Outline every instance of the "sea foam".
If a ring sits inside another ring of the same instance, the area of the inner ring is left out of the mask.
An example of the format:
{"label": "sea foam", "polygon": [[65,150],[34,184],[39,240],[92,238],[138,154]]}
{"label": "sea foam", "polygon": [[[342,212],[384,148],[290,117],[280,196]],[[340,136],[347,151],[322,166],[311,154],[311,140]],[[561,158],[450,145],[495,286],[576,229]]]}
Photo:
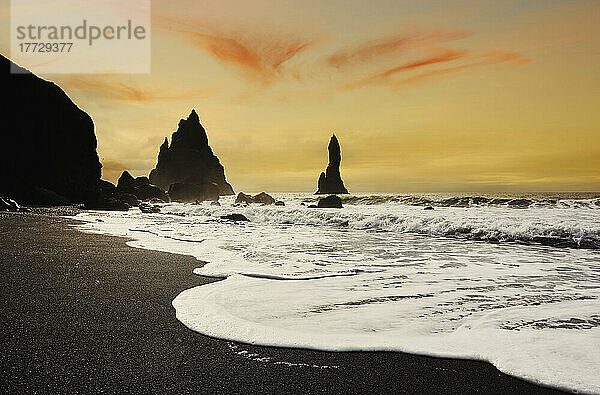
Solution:
{"label": "sea foam", "polygon": [[[208,263],[194,270],[196,274],[226,278],[218,282],[186,290],[173,301],[178,319],[191,329],[210,336],[255,344],[340,351],[357,350],[390,350],[438,356],[487,360],[503,372],[538,383],[576,391],[600,393],[600,271],[600,252],[590,240],[599,240],[600,209],[594,204],[567,203],[519,208],[487,205],[472,207],[440,207],[428,212],[421,207],[385,200],[378,204],[348,204],[343,210],[310,209],[300,204],[312,198],[306,195],[285,195],[286,207],[262,206],[235,207],[225,198],[222,206],[170,204],[162,205],[162,214],[86,212],[76,217],[87,222],[79,226],[82,230],[131,237],[130,246],[191,255]],[[234,212],[245,214],[252,222],[236,223],[220,220],[220,215]],[[549,243],[540,237],[561,239],[561,243]]]}

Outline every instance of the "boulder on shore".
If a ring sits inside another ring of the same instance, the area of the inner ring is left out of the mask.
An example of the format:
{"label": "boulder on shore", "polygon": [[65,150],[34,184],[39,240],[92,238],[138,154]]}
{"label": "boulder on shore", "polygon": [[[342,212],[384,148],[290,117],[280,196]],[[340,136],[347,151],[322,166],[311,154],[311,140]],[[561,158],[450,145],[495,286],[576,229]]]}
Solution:
{"label": "boulder on shore", "polygon": [[345,186],[341,178],[340,170],[341,158],[341,151],[339,143],[335,134],[333,134],[328,145],[329,161],[325,172],[321,172],[318,182],[318,188],[316,194],[347,194],[349,193]]}
{"label": "boulder on shore", "polygon": [[134,195],[140,200],[144,200],[159,199],[163,202],[169,202],[169,197],[165,191],[156,186],[151,184],[148,178],[143,176],[135,178],[127,171],[124,171],[118,180],[117,189],[122,192]]}
{"label": "boulder on shore", "polygon": [[154,199],[158,199],[163,202],[168,203],[170,199],[167,193],[158,187],[154,185],[148,183],[148,184],[139,185],[133,189],[130,193],[136,196],[139,200],[148,201]]}
{"label": "boulder on shore", "polygon": [[120,211],[127,211],[130,207],[139,205],[139,202],[136,196],[118,190],[114,184],[104,180],[99,180],[96,186],[88,195],[85,199],[85,203],[84,207],[87,209],[97,210]]}
{"label": "boulder on shore", "polygon": [[341,198],[335,195],[331,195],[324,198],[319,199],[317,206],[319,208],[343,208]]}
{"label": "boulder on shore", "polygon": [[41,187],[33,187],[25,191],[22,191],[19,195],[23,201],[27,202],[29,205],[44,206],[66,206],[74,204],[70,199],[51,190]]}

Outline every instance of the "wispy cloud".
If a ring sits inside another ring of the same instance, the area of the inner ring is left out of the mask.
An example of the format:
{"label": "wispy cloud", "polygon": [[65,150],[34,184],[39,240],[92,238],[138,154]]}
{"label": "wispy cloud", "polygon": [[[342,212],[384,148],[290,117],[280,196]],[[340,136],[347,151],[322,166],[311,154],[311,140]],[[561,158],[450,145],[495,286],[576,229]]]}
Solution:
{"label": "wispy cloud", "polygon": [[201,89],[176,91],[170,88],[152,85],[153,86],[147,86],[125,82],[106,77],[69,76],[60,79],[69,88],[89,92],[99,97],[112,100],[131,102],[156,102],[181,100],[200,97],[208,97],[214,95],[214,91],[210,89]]}
{"label": "wispy cloud", "polygon": [[495,51],[491,52],[485,53],[469,63],[450,67],[433,70],[414,75],[404,79],[394,81],[390,85],[393,87],[398,87],[419,82],[441,76],[459,73],[468,69],[472,69],[501,63],[506,63],[514,65],[523,65],[528,63],[531,61],[523,57],[522,53],[515,51]]}
{"label": "wispy cloud", "polygon": [[[325,58],[325,63],[336,70],[340,76],[346,76],[351,80],[338,87],[343,91],[356,89],[372,85],[386,86],[393,88],[408,84],[426,80],[430,78],[457,73],[469,69],[495,64],[504,63],[514,65],[521,65],[531,62],[519,52],[499,50],[477,54],[465,49],[455,49],[446,47],[451,42],[470,36],[471,32],[463,30],[446,31],[440,30],[433,30],[427,31],[419,30],[400,35],[388,37],[358,45],[353,48],[338,51]],[[353,74],[349,68],[371,71],[365,76]],[[405,59],[399,66],[397,62],[400,57]]]}
{"label": "wispy cloud", "polygon": [[181,35],[194,46],[203,50],[220,62],[235,67],[248,77],[263,83],[273,82],[277,77],[281,76],[281,66],[301,52],[306,50],[315,44],[316,40],[287,37],[283,35],[271,34],[258,37],[254,34],[212,32],[208,33],[184,29],[171,30]]}
{"label": "wispy cloud", "polygon": [[345,85],[342,89],[346,90],[359,88],[367,85],[378,84],[384,84],[388,82],[390,78],[397,74],[429,66],[452,61],[465,57],[467,55],[467,51],[458,51],[450,49],[444,49],[441,53],[431,56],[406,63],[402,65],[391,68],[381,71],[361,80]]}
{"label": "wispy cloud", "polygon": [[328,65],[339,69],[343,69],[358,64],[368,62],[380,57],[388,55],[397,55],[403,51],[410,49],[427,45],[432,45],[464,38],[470,35],[470,32],[461,30],[453,31],[444,31],[440,30],[424,31],[420,30],[386,37],[360,44],[354,47],[340,50],[326,57],[325,61]]}
{"label": "wispy cloud", "polygon": [[194,16],[186,17],[176,17],[157,14],[153,14],[153,27],[165,32],[172,34],[174,38],[181,40],[201,50],[222,64],[228,66],[249,80],[267,85],[282,78],[292,77],[293,69],[284,70],[285,64],[302,53],[318,45],[322,40],[311,33],[301,32],[292,33],[281,28],[270,26],[251,27],[238,22],[226,21],[218,19],[214,20],[204,15],[201,19]]}
{"label": "wispy cloud", "polygon": [[[480,66],[498,63],[521,65],[529,62],[517,52],[505,51],[493,51],[480,55],[472,55],[470,49],[452,48],[458,41],[473,35],[469,30],[420,29],[416,28],[400,33],[358,43],[343,48],[337,47],[316,58],[305,55],[308,49],[315,47],[321,40],[300,35],[286,34],[264,27],[256,29],[239,26],[228,26],[228,32],[221,31],[221,24],[194,23],[189,20],[157,17],[158,26],[208,54],[222,64],[231,66],[246,78],[266,85],[286,78],[303,84],[320,83],[322,89],[331,89],[332,84],[342,90],[352,90],[371,85],[393,86],[422,80]],[[439,68],[450,62],[453,67]],[[422,70],[429,70],[420,74],[415,74]],[[408,77],[401,79],[405,72]],[[340,86],[339,80],[346,81]],[[469,43],[462,42],[463,47]]]}
{"label": "wispy cloud", "polygon": [[524,58],[522,53],[518,51],[493,51],[485,53],[481,57],[483,63],[491,64],[502,63],[507,63],[515,65],[523,65],[528,63],[532,60]]}

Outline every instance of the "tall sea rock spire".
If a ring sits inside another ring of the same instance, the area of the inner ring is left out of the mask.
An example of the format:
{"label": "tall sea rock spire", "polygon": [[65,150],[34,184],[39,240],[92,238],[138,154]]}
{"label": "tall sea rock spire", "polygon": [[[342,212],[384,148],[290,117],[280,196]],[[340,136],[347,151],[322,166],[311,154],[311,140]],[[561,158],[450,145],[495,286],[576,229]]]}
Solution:
{"label": "tall sea rock spire", "polygon": [[339,143],[337,137],[333,134],[328,145],[329,161],[326,171],[321,173],[318,182],[318,189],[316,194],[348,194],[349,192],[345,187],[340,175],[341,152]]}
{"label": "tall sea rock spire", "polygon": [[170,147],[166,137],[160,148],[156,168],[151,171],[149,178],[151,183],[167,190],[175,183],[181,183],[192,184],[197,191],[218,188],[218,195],[231,195],[235,192],[225,178],[224,169],[208,144],[208,138],[205,130],[200,123],[199,117],[195,110],[192,110],[188,118],[180,120],[177,131],[172,134]]}

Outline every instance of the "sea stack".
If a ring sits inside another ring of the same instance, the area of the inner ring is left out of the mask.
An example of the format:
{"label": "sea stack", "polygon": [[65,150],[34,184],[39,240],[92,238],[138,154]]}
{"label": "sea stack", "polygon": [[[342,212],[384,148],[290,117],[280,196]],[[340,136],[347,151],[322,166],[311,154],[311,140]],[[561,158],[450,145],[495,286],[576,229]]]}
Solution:
{"label": "sea stack", "polygon": [[167,191],[173,186],[173,191],[184,198],[175,200],[189,201],[214,199],[220,195],[234,195],[233,189],[230,184],[226,181],[223,167],[209,145],[206,132],[200,122],[198,115],[193,109],[188,118],[180,120],[177,131],[172,134],[171,144],[165,139],[159,150],[158,163],[149,176],[149,182]]}
{"label": "sea stack", "polygon": [[340,170],[341,154],[340,146],[336,136],[333,134],[328,145],[329,161],[325,172],[321,172],[318,182],[318,189],[316,194],[347,194],[349,193],[344,184],[341,178]]}
{"label": "sea stack", "polygon": [[26,204],[57,205],[84,201],[87,195],[96,191],[101,175],[101,165],[96,151],[97,145],[93,121],[90,116],[78,107],[59,86],[50,81],[45,80],[14,64],[8,59],[0,55],[0,81],[5,99],[0,112],[3,124],[2,142],[0,146],[0,191]]}

